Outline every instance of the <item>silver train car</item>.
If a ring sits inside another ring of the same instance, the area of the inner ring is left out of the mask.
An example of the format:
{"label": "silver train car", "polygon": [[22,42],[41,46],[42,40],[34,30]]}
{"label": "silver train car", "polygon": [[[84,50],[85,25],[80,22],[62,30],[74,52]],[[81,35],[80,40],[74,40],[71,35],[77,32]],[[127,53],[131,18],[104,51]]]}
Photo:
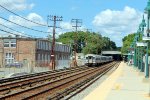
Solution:
{"label": "silver train car", "polygon": [[96,66],[109,62],[113,61],[113,57],[111,56],[104,56],[93,54],[88,54],[86,55],[85,56],[85,65],[90,66]]}

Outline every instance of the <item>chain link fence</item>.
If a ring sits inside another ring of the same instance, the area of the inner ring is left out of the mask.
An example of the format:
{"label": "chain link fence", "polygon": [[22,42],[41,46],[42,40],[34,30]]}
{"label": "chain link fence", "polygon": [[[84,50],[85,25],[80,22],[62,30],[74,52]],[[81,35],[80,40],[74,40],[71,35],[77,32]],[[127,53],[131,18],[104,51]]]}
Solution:
{"label": "chain link fence", "polygon": [[[25,73],[23,72],[28,73],[34,73],[47,71],[51,70],[49,66],[50,62],[51,61],[34,61],[36,62],[32,61],[28,61],[27,60],[23,61],[17,62],[4,63],[3,67],[0,68],[0,78],[5,77],[11,74],[16,73]],[[56,69],[58,69],[69,68],[70,66],[70,60],[57,60],[55,61],[56,63]]]}
{"label": "chain link fence", "polygon": [[[47,71],[51,70],[49,66],[50,65],[50,61],[34,61],[36,62],[30,61],[25,60],[23,61],[17,62],[5,63],[3,67],[0,68],[0,78],[8,76],[9,74],[16,73],[34,73]],[[71,67],[71,60],[56,60],[56,62],[55,60],[56,64],[55,68],[56,70],[58,69],[62,69]],[[84,65],[84,60],[77,60],[78,64],[78,66]]]}

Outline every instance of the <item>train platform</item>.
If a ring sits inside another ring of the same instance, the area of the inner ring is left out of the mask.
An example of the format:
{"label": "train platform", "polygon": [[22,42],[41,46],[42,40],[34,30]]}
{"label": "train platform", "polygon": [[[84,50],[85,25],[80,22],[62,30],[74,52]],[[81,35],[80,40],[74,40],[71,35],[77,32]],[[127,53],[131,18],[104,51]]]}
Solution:
{"label": "train platform", "polygon": [[149,81],[144,78],[144,73],[142,73],[135,68],[132,67],[127,65],[126,63],[122,62],[121,63],[117,69],[104,81],[94,90],[82,100],[150,100],[149,93],[150,85]]}

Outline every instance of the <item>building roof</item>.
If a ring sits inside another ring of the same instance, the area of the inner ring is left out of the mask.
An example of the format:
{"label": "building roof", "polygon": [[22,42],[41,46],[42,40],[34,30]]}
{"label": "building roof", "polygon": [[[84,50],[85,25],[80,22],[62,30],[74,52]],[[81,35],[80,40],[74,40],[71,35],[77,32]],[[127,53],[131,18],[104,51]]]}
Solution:
{"label": "building roof", "polygon": [[[0,39],[14,39],[21,40],[34,41],[43,41],[52,42],[47,39],[49,38],[36,38],[22,37],[15,37],[10,36],[6,37],[0,37]],[[59,44],[63,45],[67,46],[65,45],[70,46],[68,44],[64,44],[60,42],[55,42],[55,44]]]}
{"label": "building roof", "polygon": [[120,56],[121,52],[119,51],[102,51],[101,54],[119,54]]}

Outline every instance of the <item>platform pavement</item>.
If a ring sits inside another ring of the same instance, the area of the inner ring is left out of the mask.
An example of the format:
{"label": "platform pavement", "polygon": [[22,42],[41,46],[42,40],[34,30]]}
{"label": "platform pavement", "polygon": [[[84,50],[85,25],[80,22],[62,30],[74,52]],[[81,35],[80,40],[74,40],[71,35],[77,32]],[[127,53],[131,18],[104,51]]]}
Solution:
{"label": "platform pavement", "polygon": [[150,100],[150,97],[148,96],[150,85],[150,83],[148,82],[143,81],[144,77],[138,70],[132,67],[127,65],[127,64],[123,62],[122,61],[120,65],[114,73],[113,73],[102,83],[93,91],[82,100]]}

